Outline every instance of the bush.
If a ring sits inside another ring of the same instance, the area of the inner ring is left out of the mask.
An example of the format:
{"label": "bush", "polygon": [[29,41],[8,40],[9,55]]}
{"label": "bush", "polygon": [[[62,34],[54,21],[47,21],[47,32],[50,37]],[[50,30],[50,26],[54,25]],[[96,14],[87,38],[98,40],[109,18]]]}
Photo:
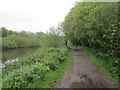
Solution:
{"label": "bush", "polygon": [[12,65],[7,65],[7,67],[3,69],[4,74],[3,77],[3,87],[6,88],[22,88],[29,87],[29,85],[33,84],[37,80],[39,80],[43,82],[47,72],[52,71],[54,71],[58,69],[59,64],[66,60],[66,58],[68,54],[68,52],[69,52],[67,48],[51,48],[47,50],[44,53],[40,51],[38,51],[33,55],[22,59],[17,62],[17,61]]}
{"label": "bush", "polygon": [[118,20],[118,11],[119,3],[117,2],[106,2],[108,3],[102,2],[79,2],[77,3],[76,3],[75,7],[72,8],[66,17],[64,22],[63,23],[63,30],[66,36],[66,40],[67,39],[71,41],[73,45],[80,45],[88,47],[90,47],[101,50],[101,53],[97,53],[100,55],[103,55],[103,57],[109,57],[113,56],[116,57],[120,57],[120,40],[119,42],[120,36],[120,31],[118,27],[120,23]]}
{"label": "bush", "polygon": [[5,79],[3,82],[3,87],[10,88],[22,88],[20,87],[24,88],[28,86],[30,84],[34,82],[34,81],[40,79],[38,80],[43,80],[44,76],[45,78],[45,74],[49,69],[49,67],[44,65],[44,64],[37,63],[35,64],[30,66],[26,66],[19,68],[21,69],[14,70],[14,71],[9,73],[9,74],[4,77]]}

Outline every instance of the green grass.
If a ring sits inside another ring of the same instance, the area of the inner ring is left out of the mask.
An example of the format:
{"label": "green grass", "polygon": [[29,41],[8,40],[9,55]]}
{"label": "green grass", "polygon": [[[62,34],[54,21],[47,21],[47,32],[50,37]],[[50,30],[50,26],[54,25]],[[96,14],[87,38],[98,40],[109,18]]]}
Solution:
{"label": "green grass", "polygon": [[[109,59],[101,59],[101,58],[96,57],[96,54],[94,53],[94,50],[91,50],[92,49],[86,48],[86,47],[80,47],[80,49],[82,49],[86,53],[89,55],[90,59],[94,65],[95,64],[99,70],[109,78],[112,80],[116,82],[119,82],[119,80],[117,74],[114,74],[114,73],[110,72],[110,69],[113,69],[114,67],[110,65],[111,63],[109,63],[105,61],[110,61],[110,58]],[[118,69],[117,67],[116,69]],[[117,70],[116,70],[117,71]],[[118,73],[118,72],[117,73]]]}

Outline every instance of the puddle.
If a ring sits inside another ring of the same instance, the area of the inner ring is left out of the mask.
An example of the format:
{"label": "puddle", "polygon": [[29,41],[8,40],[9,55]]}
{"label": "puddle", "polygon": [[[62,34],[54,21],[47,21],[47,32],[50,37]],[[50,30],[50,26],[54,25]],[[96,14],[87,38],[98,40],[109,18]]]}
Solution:
{"label": "puddle", "polygon": [[75,83],[72,83],[71,88],[98,88],[102,87],[98,85],[94,85],[94,84],[90,82],[84,83],[86,82],[79,82],[81,83],[77,82],[73,82]]}
{"label": "puddle", "polygon": [[71,79],[70,74],[71,73],[67,73],[67,75],[66,79],[69,80]]}
{"label": "puddle", "polygon": [[93,81],[89,78],[88,78],[86,74],[78,74],[83,82],[91,82]]}
{"label": "puddle", "polygon": [[80,77],[82,81],[80,82],[76,82],[72,83],[71,88],[104,88],[104,86],[99,84],[100,85],[94,84],[93,83],[93,82],[91,78],[87,78],[89,77],[85,74],[78,74]]}

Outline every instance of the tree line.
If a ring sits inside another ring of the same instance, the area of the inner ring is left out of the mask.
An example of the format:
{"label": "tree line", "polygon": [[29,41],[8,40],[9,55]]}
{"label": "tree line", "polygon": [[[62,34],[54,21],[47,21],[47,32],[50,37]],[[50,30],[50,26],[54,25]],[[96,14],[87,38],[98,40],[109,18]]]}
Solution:
{"label": "tree line", "polygon": [[94,61],[99,68],[102,67],[102,71],[104,67],[104,72],[108,73],[110,74],[106,76],[109,76],[117,80],[118,81],[120,81],[119,79],[120,75],[119,65],[120,57],[120,32],[119,28],[120,24],[119,19],[120,19],[119,6],[119,2],[80,2],[76,3],[75,7],[72,8],[66,17],[64,22],[63,23],[63,30],[65,34],[65,39],[71,41],[73,45],[80,46],[84,47],[84,50],[88,50],[86,51],[93,57]]}
{"label": "tree line", "polygon": [[71,41],[74,45],[81,45],[83,46],[95,48],[100,50],[103,53],[99,53],[99,55],[107,57],[112,56],[118,57],[120,56],[119,52],[120,54],[120,31],[118,27],[120,25],[120,21],[119,23],[118,20],[120,17],[118,15],[118,2],[78,2],[75,7],[73,7],[68,15],[67,15],[63,24],[63,30],[66,36],[66,39]]}
{"label": "tree line", "polygon": [[5,49],[18,48],[33,47],[42,47],[40,46],[45,47],[59,47],[64,46],[64,36],[62,30],[61,25],[61,24],[57,26],[59,27],[50,27],[48,32],[47,33],[39,32],[34,33],[30,32],[22,31],[20,32],[9,30],[3,27],[2,29],[1,27],[0,34],[1,32],[0,38],[2,38],[2,48]]}

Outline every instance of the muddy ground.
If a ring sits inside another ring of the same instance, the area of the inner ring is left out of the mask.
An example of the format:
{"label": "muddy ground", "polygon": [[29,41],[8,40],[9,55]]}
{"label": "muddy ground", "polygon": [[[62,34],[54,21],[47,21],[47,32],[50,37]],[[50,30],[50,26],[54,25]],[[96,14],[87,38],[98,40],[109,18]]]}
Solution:
{"label": "muddy ground", "polygon": [[57,81],[56,86],[55,84],[55,88],[118,88],[118,84],[109,79],[101,72],[99,70],[90,60],[87,54],[85,54],[82,50],[76,49],[72,49],[73,55],[73,63],[71,67],[67,70],[66,71],[61,79]]}

